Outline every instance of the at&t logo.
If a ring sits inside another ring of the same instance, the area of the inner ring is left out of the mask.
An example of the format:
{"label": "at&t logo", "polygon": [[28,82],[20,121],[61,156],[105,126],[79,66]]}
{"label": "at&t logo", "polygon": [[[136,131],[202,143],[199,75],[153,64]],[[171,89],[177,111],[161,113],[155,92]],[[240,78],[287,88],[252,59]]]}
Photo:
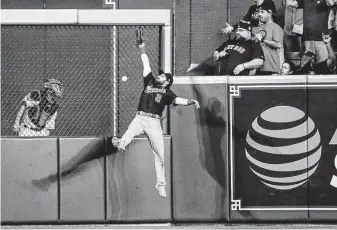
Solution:
{"label": "at&t logo", "polygon": [[[315,172],[319,165],[322,151],[321,137],[319,131],[315,125],[314,121],[302,111],[296,108],[288,106],[275,106],[261,113],[253,122],[251,128],[247,133],[246,138],[246,147],[245,152],[251,171],[260,178],[261,182],[270,187],[282,190],[287,190],[295,188],[305,183]],[[337,176],[332,176],[331,185],[337,188]],[[334,163],[337,168],[337,155]]]}

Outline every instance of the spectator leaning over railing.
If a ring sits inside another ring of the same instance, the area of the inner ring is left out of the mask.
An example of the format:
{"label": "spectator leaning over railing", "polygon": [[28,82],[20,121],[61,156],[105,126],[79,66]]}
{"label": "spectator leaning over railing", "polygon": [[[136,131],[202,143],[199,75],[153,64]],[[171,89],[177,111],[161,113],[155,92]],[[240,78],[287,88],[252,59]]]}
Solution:
{"label": "spectator leaning over railing", "polygon": [[275,13],[273,10],[273,4],[265,4],[259,8],[259,14],[258,14],[261,24],[257,29],[256,27],[255,38],[261,45],[262,49],[264,53],[265,59],[264,63],[256,74],[259,75],[270,75],[280,73],[281,65],[284,61],[283,36],[283,31],[281,27],[273,21],[273,14]]}
{"label": "spectator leaning over railing", "polygon": [[318,62],[317,57],[314,53],[310,51],[306,51],[302,56],[301,59],[301,63],[300,67],[298,71],[296,71],[296,74],[307,74],[311,75],[324,74],[331,74],[333,70],[336,66],[336,56],[333,50],[331,43],[331,39],[330,35],[322,34],[322,39],[327,49],[328,57],[324,61]]}
{"label": "spectator leaning over railing", "polygon": [[250,75],[250,71],[260,67],[264,61],[264,56],[260,44],[252,40],[251,27],[251,22],[242,20],[238,23],[235,39],[224,42],[219,48],[214,51],[213,56],[214,60],[219,62],[219,67],[216,75]]}

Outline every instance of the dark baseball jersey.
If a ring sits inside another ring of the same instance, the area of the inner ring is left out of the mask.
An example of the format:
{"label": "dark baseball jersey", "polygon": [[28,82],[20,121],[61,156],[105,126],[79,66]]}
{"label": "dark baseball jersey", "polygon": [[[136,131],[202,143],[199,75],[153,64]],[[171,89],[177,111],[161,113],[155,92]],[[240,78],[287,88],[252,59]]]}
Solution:
{"label": "dark baseball jersey", "polygon": [[[25,97],[22,103],[26,105],[27,108],[24,115],[23,121],[28,127],[32,128],[43,129],[45,126],[49,118],[55,114],[59,107],[59,105],[55,102],[51,102],[47,99],[47,95],[46,91],[34,91]],[[31,127],[32,125],[33,123],[33,127]]]}
{"label": "dark baseball jersey", "polygon": [[144,78],[144,88],[142,93],[140,99],[138,106],[138,111],[142,111],[148,113],[156,114],[160,116],[161,116],[165,106],[173,103],[177,96],[169,89],[158,87],[156,87],[155,83],[155,79],[152,73],[152,72],[145,77]]}
{"label": "dark baseball jersey", "polygon": [[[219,75],[234,75],[233,70],[240,64],[245,63],[257,58],[264,60],[264,54],[260,44],[254,41],[250,40],[246,41],[236,40],[229,40],[222,44],[217,50],[218,52],[225,51],[229,54],[220,59],[220,67]],[[249,75],[249,70],[245,69],[238,75]]]}

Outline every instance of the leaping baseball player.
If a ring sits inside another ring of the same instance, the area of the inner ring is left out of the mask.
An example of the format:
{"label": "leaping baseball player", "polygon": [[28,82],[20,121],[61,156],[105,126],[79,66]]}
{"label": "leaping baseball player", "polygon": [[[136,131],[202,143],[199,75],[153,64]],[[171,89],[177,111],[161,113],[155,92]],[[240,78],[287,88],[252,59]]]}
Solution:
{"label": "leaping baseball player", "polygon": [[164,139],[160,120],[163,111],[166,105],[184,105],[182,106],[194,105],[197,109],[200,108],[199,104],[197,100],[179,97],[169,89],[173,82],[173,76],[169,73],[165,73],[161,70],[158,76],[154,75],[150,67],[149,59],[146,53],[145,45],[142,38],[142,31],[137,28],[136,33],[137,37],[136,44],[139,48],[141,53],[141,58],[143,65],[143,71],[144,87],[139,101],[138,110],[135,117],[129,125],[127,130],[124,134],[121,139],[115,138],[117,137],[112,138],[112,143],[118,150],[123,152],[134,137],[141,134],[145,134],[147,137],[153,150],[157,182],[155,187],[158,191],[160,196],[165,197],[167,196],[165,188],[166,182],[165,178],[164,155]]}
{"label": "leaping baseball player", "polygon": [[62,97],[63,89],[62,83],[56,79],[48,79],[44,84],[44,90],[39,90],[33,91],[24,97],[22,101],[21,106],[17,114],[14,124],[13,128],[14,132],[18,134],[18,136],[49,136],[51,130],[55,130],[55,122],[57,115],[57,111],[59,107],[57,100]]}

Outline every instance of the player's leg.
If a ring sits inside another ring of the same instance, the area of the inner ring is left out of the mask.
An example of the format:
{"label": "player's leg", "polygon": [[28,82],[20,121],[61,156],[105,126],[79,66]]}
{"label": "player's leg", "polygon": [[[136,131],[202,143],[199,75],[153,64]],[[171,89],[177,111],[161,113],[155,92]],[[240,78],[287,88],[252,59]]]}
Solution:
{"label": "player's leg", "polygon": [[141,116],[136,115],[135,117],[129,125],[126,131],[122,137],[121,139],[115,138],[115,136],[112,140],[112,144],[117,148],[122,151],[124,151],[127,145],[131,143],[131,142],[134,137],[139,135],[143,133],[142,118]]}
{"label": "player's leg", "polygon": [[165,184],[166,186],[165,174],[164,153],[164,140],[161,126],[160,121],[159,119],[152,118],[148,118],[149,120],[148,124],[145,129],[145,134],[146,134],[148,138],[153,151],[154,157],[156,176],[157,180],[156,187],[157,188],[159,193],[162,197],[166,197]]}

